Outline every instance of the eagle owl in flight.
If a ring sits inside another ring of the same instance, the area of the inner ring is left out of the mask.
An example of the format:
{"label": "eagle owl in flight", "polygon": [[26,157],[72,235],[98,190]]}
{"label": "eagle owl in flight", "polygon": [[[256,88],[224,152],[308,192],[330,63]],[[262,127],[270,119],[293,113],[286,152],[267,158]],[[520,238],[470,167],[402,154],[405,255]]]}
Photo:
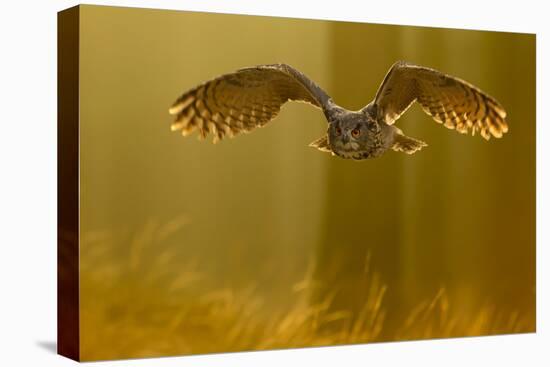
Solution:
{"label": "eagle owl in flight", "polygon": [[470,133],[474,136],[477,131],[487,140],[492,136],[499,138],[508,131],[505,110],[496,100],[468,82],[432,69],[403,62],[397,62],[390,68],[376,94],[374,100],[358,111],[351,111],[336,105],[326,92],[298,70],[286,64],[261,65],[238,70],[203,83],[183,94],[169,109],[169,113],[176,116],[171,126],[172,131],[180,130],[184,137],[197,129],[201,138],[205,138],[208,133],[212,133],[214,142],[263,126],[274,119],[287,101],[306,102],[322,110],[328,122],[327,134],[312,142],[310,146],[339,157],[357,160],[378,157],[389,149],[411,154],[426,146],[425,142],[406,135],[393,124],[416,100],[424,111],[437,122],[460,133]]}

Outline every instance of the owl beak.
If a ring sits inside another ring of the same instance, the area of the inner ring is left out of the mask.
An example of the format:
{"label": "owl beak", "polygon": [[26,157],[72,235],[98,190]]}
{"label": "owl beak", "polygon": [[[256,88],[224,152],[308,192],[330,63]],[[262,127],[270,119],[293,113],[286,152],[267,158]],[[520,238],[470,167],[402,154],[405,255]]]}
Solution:
{"label": "owl beak", "polygon": [[347,144],[349,141],[349,136],[347,134],[343,134],[342,138],[341,139],[344,144]]}

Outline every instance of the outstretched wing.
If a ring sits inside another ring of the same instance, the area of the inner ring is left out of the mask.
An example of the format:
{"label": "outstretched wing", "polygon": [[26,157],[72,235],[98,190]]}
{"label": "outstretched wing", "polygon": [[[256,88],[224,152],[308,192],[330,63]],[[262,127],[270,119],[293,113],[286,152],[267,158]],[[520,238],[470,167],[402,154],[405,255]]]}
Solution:
{"label": "outstretched wing", "polygon": [[198,130],[201,138],[205,138],[209,132],[214,135],[214,142],[222,139],[226,136],[232,136],[242,132],[247,132],[257,127],[261,127],[276,117],[284,103],[288,101],[297,101],[306,102],[324,110],[327,106],[329,97],[322,89],[300,72],[290,66],[283,64],[272,64],[240,69],[234,73],[226,74],[204,83],[190,90],[179,97],[169,110],[170,114],[177,115],[171,126],[172,131],[180,130],[184,136]]}
{"label": "outstretched wing", "polygon": [[388,124],[393,124],[410,106],[414,101],[418,101],[425,112],[434,118],[434,120],[450,129],[455,129],[462,134],[470,132],[473,136],[478,130],[487,141],[492,136],[499,138],[509,130],[505,119],[506,113],[502,106],[493,98],[467,82],[432,69],[397,61],[388,72],[377,93],[374,103],[377,109],[378,117]]}

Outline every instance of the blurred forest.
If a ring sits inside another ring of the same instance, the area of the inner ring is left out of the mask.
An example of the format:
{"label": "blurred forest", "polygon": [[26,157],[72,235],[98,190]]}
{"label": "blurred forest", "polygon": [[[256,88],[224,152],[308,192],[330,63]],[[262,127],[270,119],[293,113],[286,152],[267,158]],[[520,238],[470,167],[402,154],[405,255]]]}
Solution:
{"label": "blurred forest", "polygon": [[[90,360],[215,352],[535,331],[535,35],[246,16],[91,6],[82,6],[80,56],[80,181],[81,357]],[[391,152],[374,160],[358,162],[339,159],[306,147],[327,128],[323,113],[305,104],[287,104],[275,121],[264,128],[214,145],[170,132],[167,109],[179,94],[204,80],[250,65],[280,62],[291,64],[317,82],[342,106],[356,110],[370,102],[389,67],[399,59],[438,69],[469,81],[498,99],[508,111],[509,134],[489,142],[444,129],[415,106],[397,123],[409,135],[426,141],[430,146],[412,156]]]}

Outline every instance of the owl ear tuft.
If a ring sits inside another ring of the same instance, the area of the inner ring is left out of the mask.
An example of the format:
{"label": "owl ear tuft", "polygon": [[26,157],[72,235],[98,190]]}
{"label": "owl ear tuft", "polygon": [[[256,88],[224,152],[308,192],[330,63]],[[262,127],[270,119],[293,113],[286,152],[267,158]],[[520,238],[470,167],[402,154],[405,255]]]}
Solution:
{"label": "owl ear tuft", "polygon": [[328,143],[328,138],[326,135],[322,137],[318,139],[317,139],[309,144],[310,147],[313,147],[319,149],[320,151],[327,152],[332,152]]}
{"label": "owl ear tuft", "polygon": [[370,115],[371,116],[376,119],[378,116],[378,106],[374,101],[372,102],[371,102],[360,110],[361,113]]}

